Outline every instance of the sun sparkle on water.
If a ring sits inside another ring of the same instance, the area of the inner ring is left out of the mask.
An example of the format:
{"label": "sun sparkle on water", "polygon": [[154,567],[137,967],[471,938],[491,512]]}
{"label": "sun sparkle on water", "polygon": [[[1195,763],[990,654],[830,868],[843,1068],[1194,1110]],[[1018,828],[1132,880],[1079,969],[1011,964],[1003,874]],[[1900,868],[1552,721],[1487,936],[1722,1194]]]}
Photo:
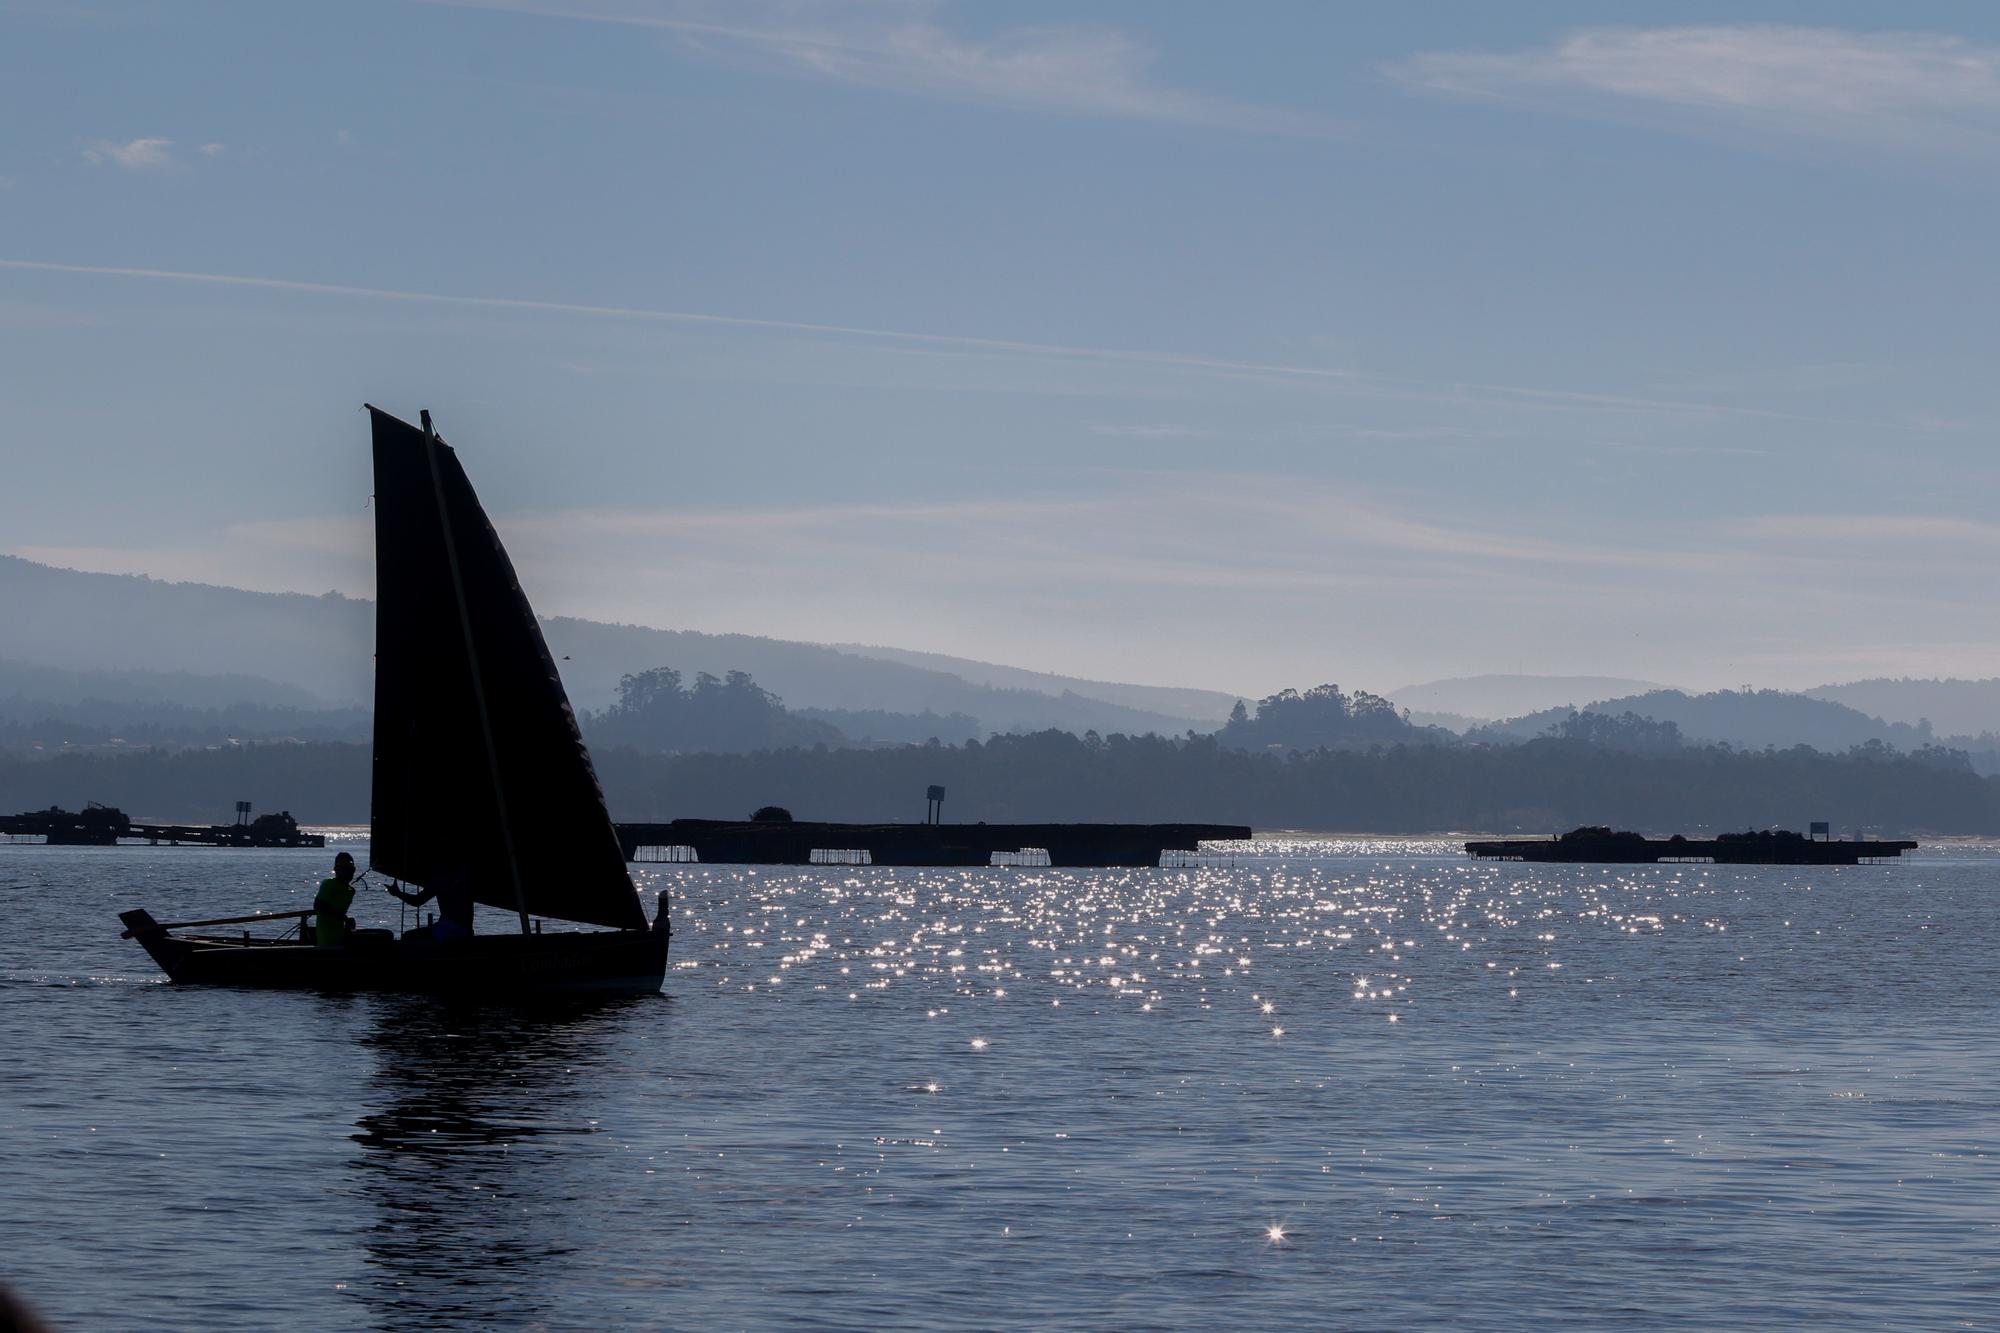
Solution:
{"label": "sun sparkle on water", "polygon": [[[742,1327],[767,1312],[773,1271],[828,1324],[922,1323],[938,1310],[1013,1303],[1019,1326],[1062,1326],[1101,1295],[1107,1270],[1171,1285],[1186,1327],[1337,1323],[1355,1308],[1386,1328],[1435,1322],[1441,1294],[1471,1323],[1515,1327],[1542,1302],[1668,1310],[1690,1325],[1751,1331],[1777,1298],[1836,1308],[1886,1328],[1980,1321],[1979,1291],[1966,1289],[2000,1165],[1986,1149],[1969,1015],[2000,989],[2000,966],[1944,912],[2000,934],[1999,843],[1972,865],[1937,861],[1861,870],[1548,868],[1336,850],[1320,860],[1245,857],[1234,871],[738,868],[692,865],[637,872],[674,903],[674,975],[664,998],[483,1039],[454,1028],[412,1045],[410,1010],[387,1004],[315,1011],[359,1039],[303,1051],[261,1045],[250,1000],[86,983],[51,996],[17,985],[15,999],[56,1022],[16,1024],[53,1075],[141,1004],[214,1014],[191,1039],[206,1047],[243,1033],[211,1072],[140,1055],[86,1097],[51,1078],[35,1086],[59,1110],[0,1127],[0,1181],[42,1191],[0,1226],[48,1290],[90,1294],[87,1263],[66,1252],[79,1197],[123,1197],[97,1217],[129,1253],[154,1248],[184,1299],[240,1298],[200,1284],[222,1235],[310,1247],[315,1226],[354,1235],[378,1323],[507,1322],[514,1278],[553,1277],[577,1325],[622,1326],[670,1268],[683,1325]],[[64,980],[114,974],[104,930],[73,911],[78,894],[122,892],[70,850],[44,854],[73,889],[59,916],[18,894],[14,979],[43,974],[52,937]],[[172,1199],[127,1187],[118,1163],[167,1147],[195,1197],[281,1201],[203,1214],[231,1231],[192,1241]],[[505,1254],[509,1289],[478,1263],[422,1274],[385,1225],[445,1216],[453,1252]],[[226,1125],[200,1108],[262,1066],[301,1080],[237,1103]],[[176,909],[221,916],[272,873],[245,857],[241,879]],[[286,1144],[332,1109],[338,1126],[303,1172]],[[1691,1226],[1704,1233],[1703,1283],[1652,1257],[1681,1247]],[[114,854],[190,881],[217,873],[150,848]],[[293,1321],[331,1330],[355,1315],[306,1302]],[[1231,1219],[1244,1207],[1288,1211],[1238,1236]],[[1896,1284],[1880,1282],[1881,1236],[1898,1236]],[[1000,1220],[1005,1256],[966,1266]],[[366,1167],[321,1191],[334,1152]],[[189,1112],[168,1125],[152,1104],[163,1091]],[[1597,1268],[1570,1260],[1592,1252],[1639,1259]],[[111,1289],[120,1305],[153,1298],[136,1283]],[[1713,1210],[1716,1198],[1755,1198],[1757,1208]],[[1250,1042],[1245,1003],[1267,1036]]]}

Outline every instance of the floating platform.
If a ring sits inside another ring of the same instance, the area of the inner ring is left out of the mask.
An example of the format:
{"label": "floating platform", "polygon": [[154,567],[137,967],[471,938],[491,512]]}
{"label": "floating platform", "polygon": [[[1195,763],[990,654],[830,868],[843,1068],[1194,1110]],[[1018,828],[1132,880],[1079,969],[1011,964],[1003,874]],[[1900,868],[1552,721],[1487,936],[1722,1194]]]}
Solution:
{"label": "floating platform", "polygon": [[1690,839],[1678,834],[1664,840],[1602,827],[1586,827],[1549,839],[1512,839],[1466,842],[1464,850],[1473,857],[1533,862],[1627,864],[1673,862],[1775,865],[1848,865],[1893,860],[1919,844],[1908,840],[1833,840],[1784,830],[1720,835],[1713,839]]}
{"label": "floating platform", "polygon": [[111,846],[126,842],[142,842],[152,845],[188,845],[260,848],[324,848],[324,835],[302,832],[289,811],[249,818],[249,803],[238,803],[239,822],[229,825],[184,825],[135,822],[118,809],[92,803],[79,813],[56,808],[0,817],[0,837],[41,838],[49,845],[82,846]]}
{"label": "floating platform", "polygon": [[624,823],[616,828],[627,861],[639,859],[640,848],[661,848],[661,860],[698,860],[705,863],[781,865],[860,864],[907,866],[988,866],[998,853],[1006,864],[1041,864],[1035,853],[1046,853],[1049,866],[1063,867],[1158,866],[1165,852],[1196,854],[1204,842],[1248,840],[1253,834],[1248,826],[1207,824],[868,824],[680,819],[664,823]]}

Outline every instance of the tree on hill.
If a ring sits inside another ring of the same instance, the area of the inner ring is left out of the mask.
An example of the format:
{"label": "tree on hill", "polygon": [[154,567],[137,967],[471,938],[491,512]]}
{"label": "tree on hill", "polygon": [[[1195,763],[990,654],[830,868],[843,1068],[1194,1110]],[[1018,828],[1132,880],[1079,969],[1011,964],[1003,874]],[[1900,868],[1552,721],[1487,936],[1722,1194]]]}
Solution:
{"label": "tree on hill", "polygon": [[1657,721],[1628,710],[1615,716],[1606,713],[1570,710],[1567,716],[1551,726],[1545,734],[1560,739],[1578,741],[1604,748],[1623,750],[1639,753],[1656,753],[1678,749],[1683,742],[1679,727],[1673,721]]}
{"label": "tree on hill", "polygon": [[1406,743],[1439,743],[1446,735],[1436,729],[1415,727],[1385,698],[1362,690],[1348,696],[1338,685],[1324,684],[1305,691],[1286,689],[1259,701],[1253,718],[1240,700],[1217,738],[1225,746],[1240,749],[1279,749],[1305,752],[1323,748],[1347,748]]}
{"label": "tree on hill", "polygon": [[758,686],[748,673],[734,670],[719,678],[707,672],[697,672],[691,687],[684,685],[680,671],[664,666],[624,676],[619,683],[617,700],[605,711],[585,717],[585,729],[592,744],[608,747],[623,746],[650,753],[709,751],[739,753],[752,751],[842,744],[846,737],[831,724],[791,715],[778,696]]}

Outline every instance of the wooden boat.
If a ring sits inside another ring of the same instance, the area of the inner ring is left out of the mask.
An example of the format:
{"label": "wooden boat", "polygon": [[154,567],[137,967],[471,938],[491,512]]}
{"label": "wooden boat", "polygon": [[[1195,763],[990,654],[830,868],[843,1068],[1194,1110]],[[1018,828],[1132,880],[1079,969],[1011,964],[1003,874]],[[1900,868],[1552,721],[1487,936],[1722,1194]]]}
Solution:
{"label": "wooden boat", "polygon": [[[520,932],[439,940],[426,931],[353,930],[342,945],[315,946],[310,911],[161,924],[143,909],[121,913],[126,936],[137,940],[173,981],[281,988],[478,993],[496,996],[571,991],[658,991],[664,977],[670,934],[666,899],[649,926],[560,677],[511,563],[454,453],[425,421],[421,430],[372,407],[378,589],[370,869],[411,886],[469,883],[476,903],[515,912]],[[214,927],[297,920],[297,938],[215,932]],[[538,918],[607,928],[542,932]]]}

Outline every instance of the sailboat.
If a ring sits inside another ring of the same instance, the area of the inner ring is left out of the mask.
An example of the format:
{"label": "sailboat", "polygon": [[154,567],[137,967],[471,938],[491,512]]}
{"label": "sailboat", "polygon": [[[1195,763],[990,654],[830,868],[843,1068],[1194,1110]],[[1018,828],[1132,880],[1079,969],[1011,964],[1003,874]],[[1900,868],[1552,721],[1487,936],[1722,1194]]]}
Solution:
{"label": "sailboat", "polygon": [[[375,874],[419,887],[469,886],[474,902],[514,913],[519,931],[438,939],[432,931],[349,930],[343,944],[315,945],[308,911],[161,924],[143,909],[121,913],[125,937],[136,939],[174,982],[308,989],[467,992],[501,995],[572,990],[657,991],[664,979],[670,932],[665,894],[648,924],[573,711],[530,604],[454,450],[434,432],[426,411],[421,429],[369,405],[376,487],[377,639],[369,863]],[[253,937],[248,925],[298,918],[297,936]],[[542,932],[538,918],[604,928]]]}

